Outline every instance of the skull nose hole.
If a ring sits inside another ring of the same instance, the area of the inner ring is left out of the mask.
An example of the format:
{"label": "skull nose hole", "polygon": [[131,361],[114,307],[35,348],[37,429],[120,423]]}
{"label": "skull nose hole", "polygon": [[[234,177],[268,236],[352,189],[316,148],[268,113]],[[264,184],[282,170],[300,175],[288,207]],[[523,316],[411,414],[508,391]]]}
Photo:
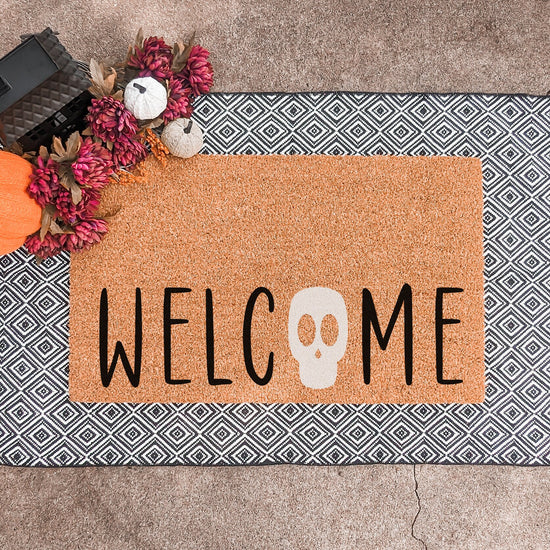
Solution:
{"label": "skull nose hole", "polygon": [[318,359],[320,359],[322,354],[321,354],[320,350],[317,350],[315,354],[315,357]]}

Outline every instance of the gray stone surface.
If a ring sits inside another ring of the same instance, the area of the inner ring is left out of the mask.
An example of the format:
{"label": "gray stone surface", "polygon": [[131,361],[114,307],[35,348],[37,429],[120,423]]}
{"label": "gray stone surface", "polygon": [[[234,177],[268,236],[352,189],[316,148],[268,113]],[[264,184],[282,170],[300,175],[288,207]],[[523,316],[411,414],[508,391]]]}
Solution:
{"label": "gray stone surface", "polygon": [[[42,469],[0,468],[0,548],[5,549],[213,549],[417,549],[545,549],[550,547],[550,469],[544,468],[417,466],[418,500],[412,466],[387,465],[340,468],[283,466],[256,468],[130,468]],[[264,91],[359,90],[386,91],[457,91],[545,93],[550,87],[550,35],[548,31],[550,3],[544,0],[435,2],[431,1],[386,2],[341,0],[260,1],[214,0],[191,2],[184,0],[64,0],[27,1],[1,0],[0,55],[18,43],[18,34],[38,31],[48,25],[59,31],[61,40],[77,58],[86,60],[91,56],[113,60],[122,57],[138,26],[171,40],[196,30],[199,41],[213,52],[217,91]],[[412,531],[419,504],[420,512]]]}
{"label": "gray stone surface", "polygon": [[415,534],[424,539],[429,549],[492,550],[547,550],[550,546],[550,470],[546,468],[459,466],[417,466],[416,471],[419,487],[421,510],[415,526]]}
{"label": "gray stone surface", "polygon": [[364,466],[345,469],[328,467],[294,468],[286,467],[176,468],[91,468],[59,470],[0,469],[2,492],[0,499],[0,547],[43,550],[65,548],[126,549],[139,550],[160,548],[193,550],[248,549],[304,549],[389,548],[404,550],[417,548],[409,530],[417,509],[410,468],[390,466]]}
{"label": "gray stone surface", "polygon": [[204,0],[193,2],[181,0],[43,0],[0,0],[2,18],[0,50],[8,50],[16,44],[20,33],[39,31],[48,25],[60,32],[60,38],[75,57],[86,60],[93,56],[114,60],[123,58],[137,28],[142,25],[147,33],[164,35],[169,41],[197,30],[197,39],[213,52],[217,89],[225,91],[298,91],[321,90],[396,91],[469,91],[545,93],[550,87],[548,68],[550,3],[544,0],[535,0],[487,2],[483,0],[450,2],[427,0],[391,1],[331,0]]}

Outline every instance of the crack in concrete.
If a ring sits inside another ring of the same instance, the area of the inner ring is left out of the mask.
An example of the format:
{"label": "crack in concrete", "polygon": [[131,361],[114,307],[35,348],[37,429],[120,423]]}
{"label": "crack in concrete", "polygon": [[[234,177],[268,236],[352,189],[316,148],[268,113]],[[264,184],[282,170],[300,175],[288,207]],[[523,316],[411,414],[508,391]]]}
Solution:
{"label": "crack in concrete", "polygon": [[417,511],[414,517],[411,527],[411,536],[417,541],[422,544],[423,550],[427,550],[427,544],[423,539],[416,536],[414,531],[415,525],[420,514],[422,509],[421,501],[420,496],[418,490],[418,482],[416,472],[416,464],[413,464],[414,491],[416,496],[417,502]]}

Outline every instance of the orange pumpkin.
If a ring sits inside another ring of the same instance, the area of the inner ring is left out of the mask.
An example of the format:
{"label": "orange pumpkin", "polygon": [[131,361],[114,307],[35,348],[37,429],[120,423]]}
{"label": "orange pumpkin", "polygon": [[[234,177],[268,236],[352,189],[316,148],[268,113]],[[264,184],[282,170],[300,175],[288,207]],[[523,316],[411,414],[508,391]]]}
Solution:
{"label": "orange pumpkin", "polygon": [[6,254],[15,250],[24,244],[27,236],[37,231],[41,224],[41,207],[28,195],[27,190],[33,170],[32,164],[19,156],[5,151],[0,151],[0,255]]}

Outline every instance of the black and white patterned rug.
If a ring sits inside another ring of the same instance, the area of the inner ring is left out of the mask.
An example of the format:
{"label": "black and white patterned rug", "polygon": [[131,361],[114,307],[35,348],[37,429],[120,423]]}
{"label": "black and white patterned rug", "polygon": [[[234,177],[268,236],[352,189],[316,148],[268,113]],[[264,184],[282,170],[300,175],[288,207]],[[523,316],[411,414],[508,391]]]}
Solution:
{"label": "black and white patterned rug", "polygon": [[197,102],[195,118],[205,131],[205,153],[229,154],[376,154],[472,156],[482,158],[485,196],[484,217],[487,400],[480,405],[442,405],[82,404],[68,401],[69,257],[65,255],[38,265],[22,250],[0,258],[0,463],[12,465],[50,465],[195,464],[200,465],[293,463],[316,464],[389,463],[479,463],[539,465],[550,464],[550,98],[522,96],[335,93],[275,94],[210,94]]}

